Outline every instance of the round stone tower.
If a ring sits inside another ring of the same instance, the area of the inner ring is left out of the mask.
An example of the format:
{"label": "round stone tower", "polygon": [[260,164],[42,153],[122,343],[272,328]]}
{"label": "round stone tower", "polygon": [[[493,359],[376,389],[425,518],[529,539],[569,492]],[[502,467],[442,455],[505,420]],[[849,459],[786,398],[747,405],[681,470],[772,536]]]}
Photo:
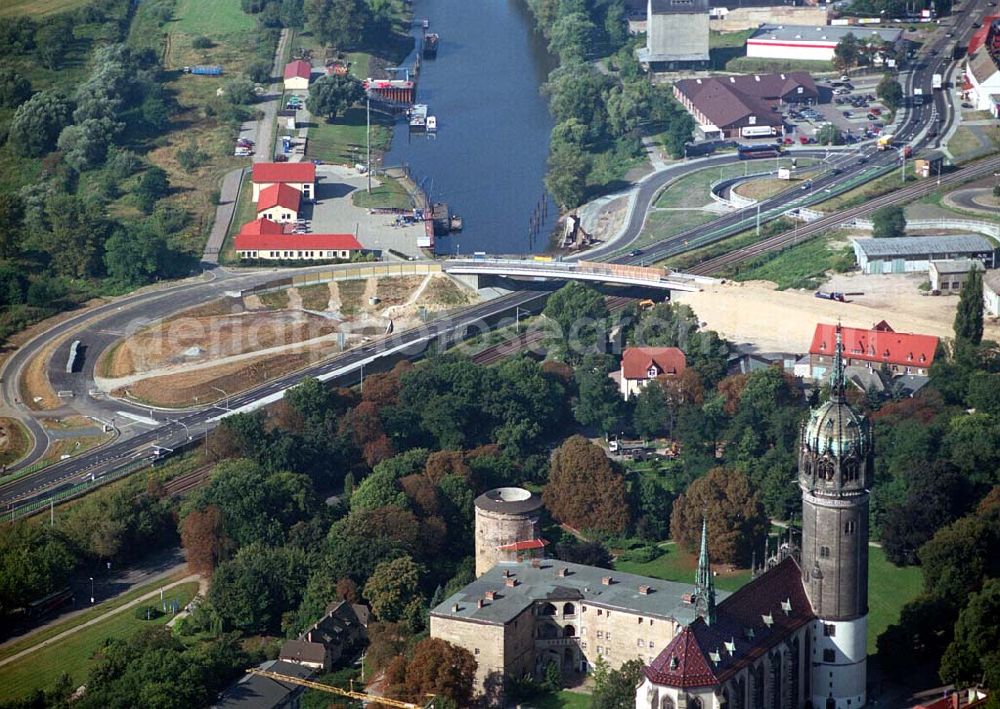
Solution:
{"label": "round stone tower", "polygon": [[540,510],[543,504],[539,496],[525,489],[513,487],[491,489],[475,499],[476,577],[480,576],[501,561],[512,561],[541,554],[543,543],[540,538]]}
{"label": "round stone tower", "polygon": [[813,641],[816,652],[813,661],[812,706],[825,709],[854,709],[865,705],[867,616],[868,610],[868,541],[869,491],[872,481],[873,448],[869,423],[849,406],[846,400],[841,335],[838,324],[830,399],[813,410],[802,430],[799,460],[799,481],[803,496],[802,569],[804,587],[817,618],[813,627]]}

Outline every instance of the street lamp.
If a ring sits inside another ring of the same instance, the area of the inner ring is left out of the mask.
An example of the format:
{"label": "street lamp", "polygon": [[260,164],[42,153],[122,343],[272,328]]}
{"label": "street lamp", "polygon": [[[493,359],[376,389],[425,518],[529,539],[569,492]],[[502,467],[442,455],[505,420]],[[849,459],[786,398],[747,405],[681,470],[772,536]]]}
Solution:
{"label": "street lamp", "polygon": [[91,605],[95,603],[94,580],[94,578],[93,577],[89,577],[89,578],[91,585],[91,595],[90,599]]}
{"label": "street lamp", "polygon": [[185,431],[188,440],[191,440],[190,430],[188,426],[184,423],[179,420],[170,419],[171,423],[177,424],[183,427]]}
{"label": "street lamp", "polygon": [[224,390],[220,388],[215,386],[211,386],[210,388],[223,394],[225,398],[225,409],[228,410],[229,408],[229,397],[228,393]]}

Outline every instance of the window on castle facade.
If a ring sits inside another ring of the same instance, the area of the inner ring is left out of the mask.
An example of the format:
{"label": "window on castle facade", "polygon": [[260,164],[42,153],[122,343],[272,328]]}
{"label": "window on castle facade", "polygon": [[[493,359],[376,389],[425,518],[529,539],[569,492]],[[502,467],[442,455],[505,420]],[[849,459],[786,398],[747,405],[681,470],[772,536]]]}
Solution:
{"label": "window on castle facade", "polygon": [[847,521],[845,524],[845,534],[850,535],[856,532],[856,521]]}
{"label": "window on castle facade", "polygon": [[823,661],[826,663],[831,663],[835,662],[835,651],[832,649],[824,649],[823,654]]}
{"label": "window on castle facade", "polygon": [[836,626],[832,624],[824,624],[823,629],[825,637],[835,637],[836,633]]}
{"label": "window on castle facade", "polygon": [[821,558],[830,558],[830,551],[829,547],[821,546],[820,549],[820,554],[819,554]]}

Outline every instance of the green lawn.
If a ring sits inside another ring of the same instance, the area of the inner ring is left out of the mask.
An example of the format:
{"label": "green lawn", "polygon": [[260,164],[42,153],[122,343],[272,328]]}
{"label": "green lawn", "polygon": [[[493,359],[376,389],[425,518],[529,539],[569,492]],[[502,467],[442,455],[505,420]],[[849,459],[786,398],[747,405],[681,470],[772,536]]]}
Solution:
{"label": "green lawn", "polygon": [[[615,562],[615,569],[625,572],[680,583],[690,583],[693,588],[697,560],[696,556],[687,552],[671,541],[663,545],[667,551],[661,556],[649,562],[644,563],[630,562]],[[715,579],[717,588],[727,591],[735,591],[750,580],[750,570],[741,570],[734,573],[717,575]]]}
{"label": "green lawn", "polygon": [[[791,167],[792,158],[781,158],[773,162],[769,160],[747,161],[740,163],[707,168],[681,178],[669,184],[656,200],[655,206],[667,208],[687,208],[700,207],[711,202],[710,191],[711,184],[719,180],[742,175],[768,172],[776,169],[776,164],[781,167]],[[801,168],[814,164],[816,160],[797,157],[797,167]]]}
{"label": "green lawn", "polygon": [[220,258],[223,262],[231,262],[237,260],[233,248],[233,238],[241,229],[243,225],[254,220],[256,216],[256,205],[252,200],[252,181],[248,172],[245,178],[239,195],[231,224],[221,251]]}
{"label": "green lawn", "polygon": [[727,71],[747,73],[761,73],[791,71],[806,71],[814,73],[834,72],[833,62],[828,61],[786,60],[740,56],[730,60],[725,67]]}
{"label": "green lawn", "polygon": [[[321,117],[314,117],[308,133],[307,159],[320,159],[326,162],[342,164],[353,164],[364,161],[366,156],[366,111],[364,107],[358,106],[350,109],[342,116],[338,116],[333,123],[328,123]],[[391,138],[391,119],[385,114],[373,110],[372,114],[371,145],[373,151],[388,149]]]}
{"label": "green lawn", "polygon": [[355,206],[366,208],[374,207],[408,209],[413,207],[412,199],[400,183],[395,179],[384,177],[382,184],[373,187],[370,193],[363,189],[355,191],[352,195],[352,201]]}
{"label": "green lawn", "polygon": [[898,621],[901,610],[904,605],[918,596],[922,590],[922,574],[920,568],[915,566],[897,567],[887,560],[882,549],[878,547],[869,547],[869,605],[867,646],[869,654],[876,653],[876,639],[889,625]]}
{"label": "green lawn", "polygon": [[774,254],[766,254],[752,261],[732,275],[733,279],[740,281],[765,280],[775,282],[781,290],[789,288],[816,288],[827,271],[839,269],[845,271],[850,270],[855,265],[853,250],[850,246],[831,247],[831,241],[841,240],[842,234],[832,233],[819,238],[812,239]]}
{"label": "green lawn", "polygon": [[691,228],[714,220],[720,216],[715,213],[698,210],[688,211],[656,211],[649,214],[640,237],[631,246],[647,246]]}
{"label": "green lawn", "polygon": [[520,705],[527,709],[589,709],[591,705],[591,695],[564,690],[559,692],[525,702]]}
{"label": "green lawn", "polygon": [[[39,650],[0,668],[0,684],[3,688],[4,700],[11,700],[25,697],[37,689],[46,689],[64,672],[69,674],[73,681],[73,686],[78,686],[84,682],[94,656],[107,638],[128,638],[146,624],[164,624],[170,619],[169,614],[151,621],[137,620],[131,607],[102,622],[75,633],[63,641]],[[198,583],[192,582],[175,587],[165,594],[165,600],[169,603],[176,599],[182,608],[197,593]]]}
{"label": "green lawn", "polygon": [[5,0],[0,6],[0,16],[7,16],[24,15],[39,16],[48,15],[74,9],[89,4],[90,0]]}
{"label": "green lawn", "polygon": [[256,24],[252,16],[242,11],[240,0],[179,0],[174,15],[173,30],[192,35],[201,35],[211,37],[237,32],[255,30]]}

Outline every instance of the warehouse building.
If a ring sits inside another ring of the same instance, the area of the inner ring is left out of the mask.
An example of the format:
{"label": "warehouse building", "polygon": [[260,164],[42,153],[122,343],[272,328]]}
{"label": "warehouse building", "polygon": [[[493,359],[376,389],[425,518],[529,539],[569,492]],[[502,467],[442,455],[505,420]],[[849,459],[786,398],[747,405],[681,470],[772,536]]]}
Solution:
{"label": "warehouse building", "polygon": [[695,119],[700,133],[706,138],[742,138],[779,136],[783,134],[784,119],[775,107],[790,101],[804,103],[818,101],[819,93],[814,80],[807,72],[790,72],[785,73],[686,79],[674,83],[674,96]]}
{"label": "warehouse building", "polygon": [[903,31],[899,29],[872,29],[853,26],[825,26],[764,24],[747,41],[747,57],[795,60],[832,61],[837,44],[849,34],[853,34],[858,40],[865,44],[888,44],[898,47],[903,43]]}
{"label": "warehouse building", "polygon": [[927,272],[932,261],[956,259],[978,259],[988,268],[995,268],[995,246],[989,239],[978,235],[958,235],[954,236],[927,236],[892,238],[868,238],[856,239],[853,244],[858,266],[864,274],[875,274]]}
{"label": "warehouse building", "polygon": [[647,45],[637,49],[637,58],[643,66],[653,71],[669,71],[681,69],[707,69],[709,65],[709,0],[648,0],[646,28]]}
{"label": "warehouse building", "polygon": [[929,276],[932,291],[936,291],[946,294],[958,294],[972,270],[979,271],[985,270],[982,262],[976,259],[951,259],[930,261]]}

